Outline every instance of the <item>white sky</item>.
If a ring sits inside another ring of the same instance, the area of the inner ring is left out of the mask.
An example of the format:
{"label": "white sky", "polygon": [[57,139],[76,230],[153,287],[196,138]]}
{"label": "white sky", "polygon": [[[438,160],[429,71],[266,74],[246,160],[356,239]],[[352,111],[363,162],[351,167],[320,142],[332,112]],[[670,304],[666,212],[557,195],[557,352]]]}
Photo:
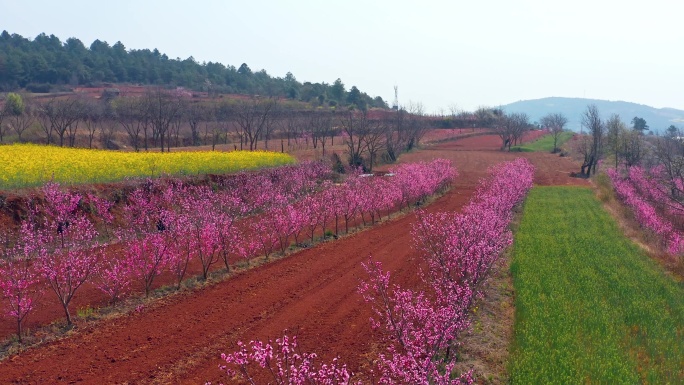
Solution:
{"label": "white sky", "polygon": [[398,85],[400,105],[412,100],[423,103],[429,113],[455,105],[470,111],[481,105],[495,106],[521,100],[557,96],[629,101],[657,107],[684,108],[684,27],[682,23],[684,4],[676,0],[623,1],[603,0],[514,0],[394,1],[385,0],[307,1],[302,0],[274,1],[242,0],[238,1],[66,0],[0,0],[0,28],[32,39],[41,32],[55,35],[63,41],[70,37],[77,37],[88,47],[96,38],[112,44],[120,40],[128,49],[156,48],[171,58],[193,56],[198,62],[211,61],[238,66],[245,61],[254,72],[264,68],[271,76],[283,76],[290,70],[299,81],[332,83],[339,76],[349,90],[354,85],[373,96],[380,95],[391,105],[394,85]]}

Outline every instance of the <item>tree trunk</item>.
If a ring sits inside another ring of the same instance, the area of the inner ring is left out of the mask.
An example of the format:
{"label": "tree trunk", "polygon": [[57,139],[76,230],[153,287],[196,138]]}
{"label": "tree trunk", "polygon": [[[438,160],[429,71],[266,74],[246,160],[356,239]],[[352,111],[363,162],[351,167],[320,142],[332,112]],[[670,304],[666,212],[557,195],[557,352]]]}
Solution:
{"label": "tree trunk", "polygon": [[17,319],[17,330],[18,342],[21,344],[23,342],[22,339],[22,324],[21,326],[22,319],[23,318],[19,317]]}
{"label": "tree trunk", "polygon": [[66,315],[67,325],[71,326],[72,325],[72,321],[68,307],[68,302],[65,304],[63,304],[63,307]]}

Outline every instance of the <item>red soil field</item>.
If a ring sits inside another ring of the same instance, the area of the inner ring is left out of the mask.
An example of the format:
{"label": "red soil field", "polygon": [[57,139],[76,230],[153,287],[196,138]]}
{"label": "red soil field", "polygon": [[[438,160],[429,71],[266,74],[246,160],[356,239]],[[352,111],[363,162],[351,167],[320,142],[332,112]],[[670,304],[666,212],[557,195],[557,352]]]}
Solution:
{"label": "red soil field", "polygon": [[[392,273],[392,281],[405,286],[417,286],[417,260],[414,254],[410,231],[416,215],[410,214],[336,241],[324,243],[286,258],[242,273],[226,281],[200,290],[163,299],[147,307],[141,312],[100,322],[95,326],[85,326],[69,337],[29,350],[0,362],[0,383],[27,384],[80,383],[86,384],[125,383],[199,384],[209,381],[231,383],[218,369],[221,353],[235,350],[236,342],[280,337],[286,328],[289,334],[297,334],[302,351],[315,351],[324,361],[339,355],[354,373],[367,374],[373,357],[383,349],[370,326],[371,309],[363,301],[356,288],[365,275],[361,265],[370,255]],[[403,155],[401,161],[408,162],[438,158],[451,159],[460,173],[452,189],[425,209],[429,212],[459,210],[470,198],[478,180],[486,175],[489,166],[521,156],[529,158],[537,168],[534,182],[539,185],[588,184],[585,180],[572,178],[568,175],[578,167],[568,159],[544,153],[508,153],[498,151],[500,138],[488,135],[435,145],[420,151]],[[76,299],[86,304],[92,289],[77,293]]]}
{"label": "red soil field", "polygon": [[[57,302],[54,295],[46,284],[42,296],[37,299],[36,310],[31,313],[25,322],[25,327],[29,330],[36,330],[40,327],[65,317],[63,309]],[[72,301],[70,307],[72,316],[76,315],[78,309],[93,308],[107,306],[108,298],[91,284],[86,283],[78,292]],[[434,129],[428,131],[424,138],[424,142],[428,143],[450,138],[462,136],[477,135],[482,133],[483,129]],[[296,146],[293,139],[290,153],[301,161],[323,159],[322,148],[319,143],[318,149],[314,149],[310,141],[308,147],[302,138]],[[329,143],[326,147],[326,157],[335,152],[343,157],[346,147],[343,143],[343,138],[339,136],[333,140],[334,146]],[[5,322],[0,316],[0,340],[11,336],[16,333],[16,326],[11,322]],[[155,279],[154,288],[172,284],[174,278],[168,273]],[[196,276],[201,273],[201,266],[198,261],[194,261],[189,265],[187,277]],[[9,215],[1,215],[0,220],[0,226],[18,226]],[[98,185],[98,190],[106,191],[120,187],[117,183]],[[191,151],[208,150],[211,146],[202,146],[200,147],[188,147],[177,149],[177,151]],[[233,149],[232,145],[217,145],[217,151],[229,151]],[[26,197],[14,196],[10,194],[7,198],[8,201],[26,199]],[[270,147],[272,151],[277,143],[278,147],[280,141],[272,140]],[[213,269],[222,268],[222,262],[216,264]],[[259,149],[264,148],[264,141],[259,141]],[[139,87],[140,92],[144,92],[144,87]],[[25,205],[25,203],[16,202],[20,206]],[[134,290],[140,290],[134,283]],[[496,142],[497,138],[493,138],[492,143]],[[113,249],[111,253],[117,253]]]}

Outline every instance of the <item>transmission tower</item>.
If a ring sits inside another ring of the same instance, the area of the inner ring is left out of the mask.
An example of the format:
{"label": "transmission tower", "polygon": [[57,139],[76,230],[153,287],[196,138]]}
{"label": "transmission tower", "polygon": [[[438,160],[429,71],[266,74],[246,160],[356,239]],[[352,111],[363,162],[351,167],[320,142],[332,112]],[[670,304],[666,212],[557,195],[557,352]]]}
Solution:
{"label": "transmission tower", "polygon": [[398,87],[396,84],[394,87],[394,93],[395,95],[392,108],[396,110],[400,109],[399,108],[398,97]]}

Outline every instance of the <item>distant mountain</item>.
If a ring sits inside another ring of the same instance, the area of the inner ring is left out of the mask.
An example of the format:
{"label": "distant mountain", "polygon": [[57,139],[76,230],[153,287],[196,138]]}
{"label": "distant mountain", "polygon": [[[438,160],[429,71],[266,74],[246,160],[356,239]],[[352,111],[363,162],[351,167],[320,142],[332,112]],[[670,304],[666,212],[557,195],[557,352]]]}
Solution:
{"label": "distant mountain", "polygon": [[632,118],[637,117],[645,119],[650,129],[656,133],[663,133],[671,124],[684,129],[684,110],[679,110],[672,108],[656,108],[645,105],[621,101],[614,101],[580,98],[549,97],[540,99],[520,101],[501,106],[508,113],[522,112],[527,113],[532,122],[539,121],[545,114],[558,112],[564,114],[568,119],[568,128],[575,131],[580,131],[581,123],[581,116],[589,104],[595,104],[599,110],[603,118],[607,119],[614,113],[619,114],[623,121],[630,127]]}

